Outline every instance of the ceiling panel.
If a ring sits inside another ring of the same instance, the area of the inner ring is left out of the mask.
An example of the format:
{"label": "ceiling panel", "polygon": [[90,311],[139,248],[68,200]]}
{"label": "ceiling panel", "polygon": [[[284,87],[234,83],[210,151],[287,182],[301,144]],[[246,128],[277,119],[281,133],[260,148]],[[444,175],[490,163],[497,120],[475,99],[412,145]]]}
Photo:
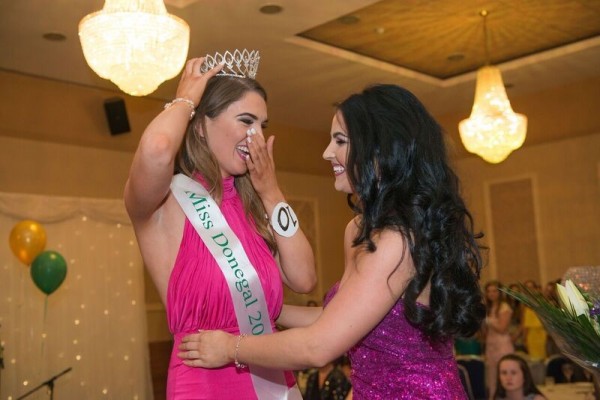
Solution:
{"label": "ceiling panel", "polygon": [[[298,36],[343,49],[441,79],[446,79],[472,71],[489,61],[493,64],[498,64],[600,35],[600,1],[529,0],[515,1],[466,1],[462,0],[418,1],[384,0],[302,32]],[[489,56],[485,52],[484,20],[479,14],[482,9],[488,12],[486,19]]]}

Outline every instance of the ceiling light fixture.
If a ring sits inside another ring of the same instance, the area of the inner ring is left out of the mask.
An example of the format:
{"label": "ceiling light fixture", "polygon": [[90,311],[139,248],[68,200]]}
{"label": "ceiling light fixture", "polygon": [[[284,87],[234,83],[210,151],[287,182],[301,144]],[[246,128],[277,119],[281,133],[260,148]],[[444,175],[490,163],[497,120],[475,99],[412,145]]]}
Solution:
{"label": "ceiling light fixture", "polygon": [[187,57],[190,33],[188,24],[181,19],[168,13],[162,0],[106,0],[103,9],[85,16],[79,23],[79,34],[84,56],[91,69],[101,77],[112,81],[124,92],[134,96],[142,96],[152,93],[163,82],[174,77],[181,71]]}
{"label": "ceiling light fixture", "polygon": [[486,21],[487,11],[483,9],[480,13],[483,19],[484,41],[486,61],[486,65],[478,70],[474,104],[469,118],[462,120],[459,124],[460,137],[465,147],[469,152],[477,154],[489,163],[499,163],[506,159],[511,152],[521,147],[525,139],[527,126],[527,117],[521,114],[514,113],[509,102],[499,69],[490,64]]}

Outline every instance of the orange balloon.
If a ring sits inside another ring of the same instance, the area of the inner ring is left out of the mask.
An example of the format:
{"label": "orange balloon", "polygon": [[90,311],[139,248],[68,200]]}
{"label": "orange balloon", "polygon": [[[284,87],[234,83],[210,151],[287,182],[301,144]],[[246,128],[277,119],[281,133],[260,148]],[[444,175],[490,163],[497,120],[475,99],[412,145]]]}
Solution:
{"label": "orange balloon", "polygon": [[12,251],[19,260],[26,265],[30,265],[35,258],[44,250],[46,243],[46,232],[42,225],[35,221],[31,220],[23,220],[15,225],[12,230],[9,237],[9,244]]}

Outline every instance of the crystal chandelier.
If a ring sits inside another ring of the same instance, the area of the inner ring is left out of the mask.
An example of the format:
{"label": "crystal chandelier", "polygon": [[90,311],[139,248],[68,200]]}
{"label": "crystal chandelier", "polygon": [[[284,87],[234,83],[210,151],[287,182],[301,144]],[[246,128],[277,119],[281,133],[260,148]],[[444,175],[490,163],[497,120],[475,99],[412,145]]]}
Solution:
{"label": "crystal chandelier", "polygon": [[[489,163],[499,163],[506,159],[510,153],[520,147],[525,140],[527,125],[527,117],[521,114],[514,113],[509,102],[499,68],[490,65],[486,65],[478,70],[474,104],[469,118],[462,120],[459,124],[460,137],[465,147],[469,152],[477,154]],[[489,61],[487,42],[486,18],[488,12],[484,10],[479,14],[483,17],[484,35],[486,57]]]}
{"label": "crystal chandelier", "polygon": [[189,41],[189,27],[185,21],[168,13],[162,0],[106,0],[103,9],[85,16],[79,23],[79,34],[84,56],[89,66],[102,78],[111,80],[123,91],[134,96],[142,96],[152,93],[163,82],[174,77],[181,71],[187,57]]}

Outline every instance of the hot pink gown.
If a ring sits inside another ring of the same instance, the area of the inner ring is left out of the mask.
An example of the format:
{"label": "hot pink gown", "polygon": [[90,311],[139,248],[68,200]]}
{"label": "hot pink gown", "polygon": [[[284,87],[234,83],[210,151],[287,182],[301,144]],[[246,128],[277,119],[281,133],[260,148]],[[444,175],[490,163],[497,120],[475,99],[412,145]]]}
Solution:
{"label": "hot pink gown", "polygon": [[[181,244],[169,282],[167,296],[167,317],[170,330],[174,337],[174,345],[169,366],[167,386],[167,399],[172,400],[228,399],[245,400],[257,400],[248,369],[237,370],[233,364],[217,369],[192,368],[185,366],[177,355],[181,338],[200,329],[209,330],[222,330],[235,334],[240,333],[230,293],[221,270],[187,218],[186,218]],[[234,186],[234,178],[226,178],[223,182],[223,199],[220,208],[228,223],[242,244],[260,279],[274,329],[274,321],[281,311],[283,296],[283,291],[280,273],[275,261],[262,237],[253,228],[253,223],[249,221],[244,211],[241,200]],[[286,379],[290,388],[295,383],[292,372],[287,371]]]}

